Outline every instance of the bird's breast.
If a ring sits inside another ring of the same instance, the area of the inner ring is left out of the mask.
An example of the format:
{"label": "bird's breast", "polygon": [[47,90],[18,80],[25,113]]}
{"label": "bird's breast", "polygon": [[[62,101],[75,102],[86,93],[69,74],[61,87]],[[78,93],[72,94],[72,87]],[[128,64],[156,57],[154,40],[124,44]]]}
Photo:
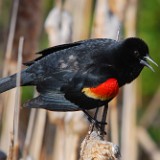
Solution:
{"label": "bird's breast", "polygon": [[88,88],[83,88],[82,91],[86,96],[91,98],[96,99],[103,101],[108,100],[113,98],[117,95],[119,90],[118,82],[115,78],[111,78],[107,80],[96,87]]}

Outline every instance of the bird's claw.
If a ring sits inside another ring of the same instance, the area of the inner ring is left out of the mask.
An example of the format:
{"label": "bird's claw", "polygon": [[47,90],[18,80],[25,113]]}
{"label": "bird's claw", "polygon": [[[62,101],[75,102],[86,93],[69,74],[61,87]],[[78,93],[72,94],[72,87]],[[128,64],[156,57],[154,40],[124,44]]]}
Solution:
{"label": "bird's claw", "polygon": [[107,125],[107,122],[105,122],[99,121],[91,117],[88,117],[89,122],[94,126],[95,126],[98,131],[100,131],[101,136],[102,135],[106,135],[107,133],[103,130],[105,129],[101,129],[104,128],[101,126]]}

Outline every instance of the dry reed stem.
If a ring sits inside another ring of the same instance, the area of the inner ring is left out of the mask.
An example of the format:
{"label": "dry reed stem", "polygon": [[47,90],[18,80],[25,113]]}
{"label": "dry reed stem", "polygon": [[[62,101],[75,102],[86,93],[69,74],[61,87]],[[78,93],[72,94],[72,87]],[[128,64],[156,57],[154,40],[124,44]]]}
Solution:
{"label": "dry reed stem", "polygon": [[13,156],[13,133],[10,133],[10,141],[9,152],[7,158],[7,160],[12,160]]}
{"label": "dry reed stem", "polygon": [[81,147],[80,160],[115,160],[120,158],[120,151],[118,145],[116,145],[103,139],[104,138],[97,133],[99,132],[93,131],[92,133],[87,135],[83,141],[81,145]]}
{"label": "dry reed stem", "polygon": [[[137,131],[136,121],[137,107],[137,80],[136,80],[130,84],[123,87],[123,99],[122,116],[121,143],[121,149],[123,157],[124,160],[128,160],[128,156],[130,160],[137,160],[138,156],[138,152],[137,137],[136,135]],[[138,0],[130,0],[126,2],[128,3],[127,4],[125,12],[124,24],[125,36],[128,37],[135,36],[136,34],[136,28],[137,8],[137,4]]]}
{"label": "dry reed stem", "polygon": [[18,159],[19,145],[19,140],[18,136],[19,130],[19,122],[20,106],[20,87],[21,75],[21,71],[22,57],[23,47],[24,37],[20,37],[19,43],[18,54],[17,72],[16,82],[16,85],[17,89],[16,87],[15,102],[14,110],[13,125],[13,160],[17,160]]}
{"label": "dry reed stem", "polygon": [[18,131],[19,121],[19,117],[20,101],[20,88],[21,74],[21,70],[22,58],[23,46],[24,38],[22,37],[21,36],[19,41],[18,56],[17,70],[16,85],[16,91],[15,100],[16,98],[15,102],[14,113],[14,119],[13,123],[14,129],[13,127],[14,131],[13,129],[14,137],[14,142],[15,144],[18,143]]}
{"label": "dry reed stem", "polygon": [[24,38],[22,37],[21,36],[19,41],[18,56],[17,71],[16,84],[16,88],[17,86],[15,97],[14,113],[13,122],[13,133],[11,133],[11,138],[9,139],[11,139],[9,150],[8,160],[16,160],[18,159],[19,143],[18,139],[19,125],[19,116],[20,110],[19,112],[20,106],[20,86],[21,72],[22,56],[23,46]]}
{"label": "dry reed stem", "polygon": [[[13,4],[11,16],[11,20],[9,28],[9,33],[7,42],[7,46],[5,55],[4,68],[3,73],[3,77],[7,76],[8,72],[10,71],[12,73],[14,69],[14,62],[11,62],[11,56],[13,45],[13,41],[15,33],[15,29],[17,20],[17,16],[19,4],[19,0],[15,0]],[[3,112],[3,120],[5,123],[5,124],[2,130],[0,140],[0,145],[7,153],[10,147],[9,140],[7,140],[7,138],[12,127],[12,122],[9,120],[13,118],[13,109],[11,109],[10,104],[12,105],[14,100],[11,96],[10,97],[11,91],[9,94],[5,94],[5,96],[3,96],[3,101],[5,105]],[[13,89],[12,92],[13,95],[15,93]]]}
{"label": "dry reed stem", "polygon": [[11,21],[10,25],[8,38],[7,42],[7,46],[6,50],[5,59],[4,67],[3,76],[7,76],[8,68],[9,67],[7,67],[10,60],[13,46],[13,42],[14,38],[15,30],[17,19],[18,10],[19,6],[19,0],[14,0],[12,13],[11,16]]}
{"label": "dry reed stem", "polygon": [[47,113],[46,115],[46,110],[39,110],[41,109],[37,110],[37,115],[35,120],[35,124],[34,124],[35,126],[33,131],[32,132],[32,136],[30,145],[29,149],[28,153],[29,151],[29,157],[30,155],[33,159],[38,160],[40,159],[42,145],[43,143],[43,138],[45,130],[46,119]]}
{"label": "dry reed stem", "polygon": [[29,151],[29,147],[31,142],[32,135],[34,124],[36,113],[36,109],[33,109],[32,107],[30,114],[29,123],[28,121],[28,126],[27,130],[26,137],[24,144],[23,155],[23,159],[26,159],[27,156]]}

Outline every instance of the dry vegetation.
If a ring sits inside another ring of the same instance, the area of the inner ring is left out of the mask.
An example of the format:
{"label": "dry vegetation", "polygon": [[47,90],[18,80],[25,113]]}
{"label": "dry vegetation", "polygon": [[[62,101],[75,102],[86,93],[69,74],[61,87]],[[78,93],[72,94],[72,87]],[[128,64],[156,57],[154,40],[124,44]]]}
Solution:
{"label": "dry vegetation", "polygon": [[[79,158],[81,160],[114,160],[120,157],[118,145],[120,144],[121,152],[123,160],[138,160],[138,153],[139,143],[142,149],[149,154],[151,160],[160,160],[160,150],[147,132],[147,129],[154,119],[160,106],[160,102],[159,98],[160,94],[159,89],[151,101],[146,112],[140,121],[139,127],[136,123],[138,98],[139,100],[141,96],[138,85],[140,80],[139,80],[126,87],[120,94],[123,100],[116,99],[111,102],[109,109],[108,119],[109,125],[106,127],[108,134],[102,137],[95,131],[88,135],[88,122],[82,112],[62,113],[31,109],[30,111],[26,109],[20,108],[20,99],[21,95],[18,89],[14,89],[6,93],[1,96],[0,110],[2,117],[0,119],[2,125],[0,139],[0,149],[6,153],[8,160],[24,159],[43,160],[75,160]],[[116,39],[121,38],[122,27],[124,30],[124,37],[135,36],[136,34],[137,0],[101,0],[97,1],[89,0],[83,0],[79,1],[73,0],[65,0],[65,4],[60,0],[56,0],[53,8],[46,19],[44,24],[42,22],[42,2],[34,0],[15,0],[12,7],[10,27],[7,46],[4,63],[4,71],[3,76],[9,75],[17,71],[18,65],[18,72],[21,68],[21,60],[26,61],[34,57],[33,53],[37,51],[37,44],[41,29],[44,26],[48,37],[50,46],[92,37],[107,37]],[[118,108],[120,101],[123,101],[122,107]],[[22,35],[24,38],[24,42],[20,38]],[[16,85],[19,86],[19,80]],[[17,78],[18,81],[20,74]],[[120,30],[120,35],[118,34]]]}

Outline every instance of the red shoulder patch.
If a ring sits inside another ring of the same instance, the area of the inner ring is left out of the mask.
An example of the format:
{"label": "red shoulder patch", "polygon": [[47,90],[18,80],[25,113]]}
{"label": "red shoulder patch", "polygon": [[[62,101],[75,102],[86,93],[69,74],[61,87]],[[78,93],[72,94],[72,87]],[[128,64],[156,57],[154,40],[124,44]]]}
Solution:
{"label": "red shoulder patch", "polygon": [[96,99],[105,100],[109,100],[107,99],[113,98],[117,95],[119,90],[118,82],[115,78],[111,78],[107,80],[101,84],[96,87],[89,88],[85,88],[82,90],[86,96]]}

